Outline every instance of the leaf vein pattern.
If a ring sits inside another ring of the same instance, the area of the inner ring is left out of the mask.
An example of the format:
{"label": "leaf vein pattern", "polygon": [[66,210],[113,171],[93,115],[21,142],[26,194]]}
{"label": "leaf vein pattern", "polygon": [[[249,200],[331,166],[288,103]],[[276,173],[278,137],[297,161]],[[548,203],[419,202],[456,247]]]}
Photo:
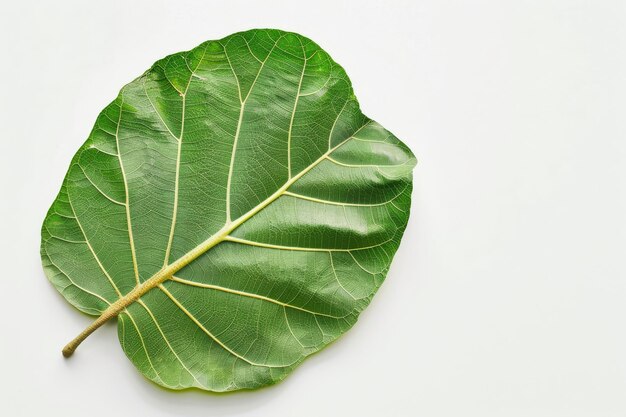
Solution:
{"label": "leaf vein pattern", "polygon": [[334,201],[312,197],[296,193],[285,191],[283,195],[314,202],[331,205],[353,207],[374,207],[383,206],[389,204],[393,204],[393,201],[400,197],[408,187],[408,185],[406,185],[401,192],[400,192],[392,198],[388,200],[378,203],[349,203]]}
{"label": "leaf vein pattern", "polygon": [[153,313],[149,307],[139,298],[138,302],[148,313],[152,319],[159,332],[166,343],[169,349],[174,355],[180,364],[199,385],[200,387],[204,387],[204,386],[191,371],[182,360],[173,348],[170,343]]}
{"label": "leaf vein pattern", "polygon": [[104,274],[107,278],[111,285],[120,298],[122,295],[115,283],[108,272],[104,267],[92,246],[75,211],[71,199],[69,192],[68,193],[68,202],[73,214],[75,217],[77,224],[83,235],[86,243],[92,255],[96,261],[99,267]]}
{"label": "leaf vein pattern", "polygon": [[275,299],[257,294],[236,290],[217,285],[207,284],[197,282],[183,279],[175,276],[173,276],[170,281],[201,288],[210,289],[223,292],[256,299],[268,302],[281,306],[305,312],[309,314],[323,316],[335,319],[343,318],[347,316],[336,316],[317,312],[300,307],[287,303],[279,301]]}
{"label": "leaf vein pattern", "polygon": [[186,96],[194,74],[200,66],[206,54],[207,45],[205,47],[203,54],[194,70],[192,70],[184,92],[182,96],[182,104],[181,125],[180,136],[177,141],[177,150],[175,174],[175,179],[174,200],[171,224],[163,265],[165,267],[168,263],[176,225],[178,205],[179,195],[179,182],[182,148],[185,123]]}
{"label": "leaf vein pattern", "polygon": [[232,147],[226,190],[226,222],[227,224],[231,223],[230,197],[231,191],[232,177],[234,168],[234,164],[237,150],[238,140],[240,134],[243,117],[245,110],[245,105],[252,92],[261,73],[266,63],[269,59],[274,49],[283,36],[282,36],[277,39],[266,57],[262,62],[260,67],[251,85],[245,98],[242,100],[241,88],[239,80],[233,67],[227,52],[227,45],[223,45],[224,52],[228,63],[236,82],[239,96],[240,105],[238,121]]}
{"label": "leaf vein pattern", "polygon": [[46,256],[51,265],[52,265],[71,282],[69,283],[82,291],[95,297],[106,303],[107,305],[111,305],[111,303],[107,300],[101,296],[79,285],[65,272],[54,262],[52,260],[47,252],[46,251]]}
{"label": "leaf vein pattern", "polygon": [[276,366],[258,363],[251,361],[244,356],[239,354],[230,348],[226,345],[217,337],[211,332],[192,314],[183,306],[181,302],[170,293],[165,286],[159,284],[158,288],[162,291],[169,297],[171,301],[175,303],[181,311],[182,311],[208,336],[220,346],[231,354],[253,366],[258,366],[270,368],[282,368],[286,366]]}
{"label": "leaf vein pattern", "polygon": [[303,81],[306,70],[307,64],[307,59],[305,50],[301,40],[299,39],[303,54],[304,60],[302,69],[299,81],[296,95],[293,108],[291,114],[288,132],[287,150],[288,154],[287,158],[288,164],[288,178],[292,178],[291,155],[291,145],[293,126],[294,121],[299,99]]}
{"label": "leaf vein pattern", "polygon": [[363,250],[378,247],[393,240],[392,238],[384,241],[378,244],[368,246],[353,248],[322,248],[308,247],[290,246],[270,244],[229,236],[224,238],[225,241],[271,249],[314,252],[346,252]]}
{"label": "leaf vein pattern", "polygon": [[84,176],[93,187],[102,195],[110,201],[117,205],[126,206],[126,204],[118,201],[109,196],[98,187],[91,179],[87,174],[82,165],[78,164],[77,165],[81,170]]}
{"label": "leaf vein pattern", "polygon": [[331,251],[327,252],[329,253],[330,264],[334,277],[338,284],[353,300],[357,300],[357,296],[356,298],[351,292],[347,290],[341,282],[337,274],[337,272],[334,266],[333,257],[332,252]]}
{"label": "leaf vein pattern", "polygon": [[154,372],[158,380],[164,385],[170,387],[169,385],[164,382],[159,373],[154,366],[152,362],[151,357],[148,351],[142,334],[133,317],[127,309],[125,313],[130,319],[138,334],[144,351],[147,359],[151,368]]}
{"label": "leaf vein pattern", "polygon": [[124,98],[124,89],[121,90],[120,97],[119,114],[115,133],[115,137],[118,159],[123,180],[125,192],[125,204],[127,225],[133,266],[136,284],[136,286],[140,284],[138,267],[132,227],[129,199],[129,190],[127,178],[123,163],[119,137],[119,129],[121,124],[122,118]]}

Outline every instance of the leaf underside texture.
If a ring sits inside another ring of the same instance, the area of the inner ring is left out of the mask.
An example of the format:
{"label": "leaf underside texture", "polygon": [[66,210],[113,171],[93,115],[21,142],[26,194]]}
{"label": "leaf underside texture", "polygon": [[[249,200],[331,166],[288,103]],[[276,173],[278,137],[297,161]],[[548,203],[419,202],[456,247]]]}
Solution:
{"label": "leaf underside texture", "polygon": [[70,303],[85,313],[98,316],[141,289],[138,299],[127,302],[117,316],[119,339],[124,352],[141,373],[158,384],[175,390],[193,387],[214,391],[253,389],[283,380],[306,356],[318,351],[349,329],[383,282],[408,220],[415,157],[392,133],[362,114],[345,71],[316,44],[301,35],[274,30],[253,30],[232,35],[165,58],[123,88],[117,98],[101,112],[87,141],[74,156],[58,196],[50,208],[42,228],[41,256],[47,277]]}

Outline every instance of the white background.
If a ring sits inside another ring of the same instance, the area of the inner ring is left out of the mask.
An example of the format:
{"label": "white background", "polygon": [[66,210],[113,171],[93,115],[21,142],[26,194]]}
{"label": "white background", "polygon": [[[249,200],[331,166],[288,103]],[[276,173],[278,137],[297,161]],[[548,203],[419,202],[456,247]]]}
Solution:
{"label": "white background", "polygon": [[[622,0],[344,1],[111,1],[72,1],[36,2],[22,0],[3,3],[0,20],[0,92],[1,188],[0,414],[7,416],[445,416],[458,417],[625,416],[626,404],[626,3]],[[60,185],[71,157],[86,138],[99,111],[115,97],[120,88],[162,56],[253,27],[274,27],[298,32],[315,40],[346,68],[365,113],[401,137],[418,156],[411,222],[385,284],[353,330],[327,349],[309,359],[281,384],[254,392],[215,395],[194,391],[173,394],[145,380],[123,355],[112,323],[93,334],[69,361],[62,358],[59,349],[92,320],[71,308],[44,278],[38,253],[40,224]]]}

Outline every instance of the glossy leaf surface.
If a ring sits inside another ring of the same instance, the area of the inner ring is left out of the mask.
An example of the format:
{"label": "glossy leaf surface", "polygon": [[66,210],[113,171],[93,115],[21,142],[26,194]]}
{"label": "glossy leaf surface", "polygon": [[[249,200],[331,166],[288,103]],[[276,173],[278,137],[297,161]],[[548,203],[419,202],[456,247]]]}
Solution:
{"label": "glossy leaf surface", "polygon": [[303,360],[349,330],[383,281],[408,220],[414,155],[394,135],[362,114],[345,71],[312,41],[299,35],[273,30],[252,30],[203,44],[190,51],[168,56],[122,89],[117,99],[102,111],[87,141],[78,151],[43,225],[41,252],[46,275],[67,300],[82,311],[96,316],[162,272],[156,285],[129,302],[118,316],[119,340],[127,356],[146,377],[173,390],[192,387],[216,391],[256,388],[281,380]]}

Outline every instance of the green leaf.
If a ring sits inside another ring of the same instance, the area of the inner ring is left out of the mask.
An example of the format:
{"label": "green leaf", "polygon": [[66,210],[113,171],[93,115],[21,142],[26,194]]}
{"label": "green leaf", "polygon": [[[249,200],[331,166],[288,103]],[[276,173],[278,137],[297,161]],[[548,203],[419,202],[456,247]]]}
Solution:
{"label": "green leaf", "polygon": [[393,134],[362,114],[345,71],[314,43],[301,35],[273,30],[253,30],[206,42],[191,51],[169,55],[122,89],[118,97],[101,112],[87,141],[75,154],[58,196],[43,223],[41,254],[47,277],[73,306],[99,318],[63,350],[68,357],[83,339],[109,319],[117,316],[120,345],[137,369],[154,382],[174,390],[192,387],[215,391],[257,388],[280,381],[310,354],[317,352],[349,329],[383,282],[408,220],[415,156]]}

